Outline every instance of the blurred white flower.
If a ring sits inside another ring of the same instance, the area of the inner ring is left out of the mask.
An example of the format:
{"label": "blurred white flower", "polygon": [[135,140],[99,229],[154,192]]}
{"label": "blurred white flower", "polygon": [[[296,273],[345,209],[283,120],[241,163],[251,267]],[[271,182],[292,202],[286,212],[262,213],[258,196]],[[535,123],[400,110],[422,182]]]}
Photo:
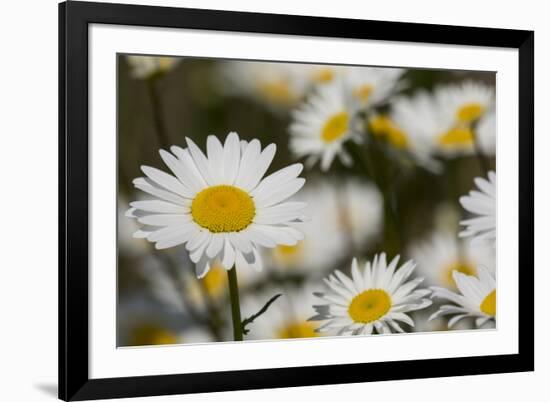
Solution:
{"label": "blurred white flower", "polygon": [[165,73],[171,70],[183,58],[179,57],[165,57],[151,56],[127,55],[126,59],[130,67],[130,73],[133,78],[140,79],[148,78],[159,73]]}
{"label": "blurred white flower", "polygon": [[265,254],[270,266],[284,273],[306,273],[310,275],[324,275],[326,270],[334,268],[334,264],[345,255],[349,247],[346,243],[346,238],[340,224],[340,210],[334,185],[324,182],[314,182],[310,184],[308,180],[308,184],[293,200],[300,201],[307,203],[309,220],[301,225],[301,229],[304,233],[304,238],[295,245],[280,245],[272,249],[266,249]]}
{"label": "blurred white flower", "polygon": [[448,232],[434,232],[428,240],[422,241],[415,244],[411,247],[408,254],[417,264],[417,270],[418,274],[426,279],[426,284],[444,287],[452,289],[456,289],[456,285],[453,278],[453,272],[456,271],[469,275],[477,275],[478,267],[482,267],[494,273],[495,265],[495,259],[494,250],[489,250],[483,247],[473,247],[457,238],[456,235]]}
{"label": "blurred white flower", "polygon": [[352,164],[352,159],[342,146],[349,139],[360,143],[361,135],[353,130],[354,109],[351,97],[346,92],[342,82],[338,80],[329,84],[317,88],[316,92],[309,96],[307,101],[294,110],[292,114],[293,120],[289,128],[290,136],[290,149],[297,158],[307,157],[306,163],[310,167],[320,160],[321,171],[328,171],[335,157],[338,156],[342,163],[348,166]]}
{"label": "blurred white flower", "polygon": [[323,85],[332,83],[342,78],[348,72],[348,67],[333,65],[305,64],[306,65],[295,64],[295,72],[306,80],[310,85],[312,84]]}
{"label": "blurred white flower", "polygon": [[172,154],[162,149],[159,154],[175,176],[152,167],[142,166],[142,170],[147,177],[134,179],[134,186],[153,196],[153,200],[132,202],[126,215],[145,225],[133,235],[154,242],[157,250],[185,244],[191,259],[196,265],[197,277],[202,278],[207,274],[213,261],[218,258],[226,269],[248,266],[260,270],[262,265],[258,247],[274,247],[279,244],[295,245],[304,235],[294,227],[296,222],[302,221],[305,204],[294,202],[283,202],[303,186],[305,179],[296,177],[302,172],[302,164],[293,164],[262,179],[275,154],[275,145],[271,144],[262,151],[259,140],[240,143],[237,133],[229,133],[223,146],[214,135],[207,138],[207,157],[193,141],[187,138],[188,148],[171,147]]}
{"label": "blurred white flower", "polygon": [[380,235],[383,225],[383,197],[379,190],[373,185],[368,182],[357,179],[349,179],[333,187],[336,192],[336,196],[339,197],[338,203],[339,207],[339,220],[341,230],[350,235],[354,248],[361,249],[369,245]]}
{"label": "blurred white flower", "polygon": [[[433,94],[423,90],[418,91],[410,96],[399,96],[392,101],[389,113],[385,115],[372,115],[369,120],[369,129],[372,134],[386,140],[397,149],[409,151],[419,163],[429,168],[438,167],[432,157],[438,155],[448,157],[459,155],[472,155],[475,151],[475,140],[479,141],[480,147],[486,155],[494,155],[495,132],[494,121],[494,110],[494,88],[481,84],[467,82],[459,85],[451,85],[438,87]],[[479,123],[478,133],[474,133],[474,127]]]}
{"label": "blurred white flower", "polygon": [[222,62],[219,69],[222,82],[219,83],[225,91],[231,94],[236,94],[249,96],[261,102],[271,105],[288,107],[293,105],[300,101],[304,95],[307,84],[306,80],[297,75],[297,69],[294,65],[287,63],[253,62],[234,61]]}
{"label": "blurred white flower", "polygon": [[490,156],[494,156],[496,153],[496,115],[494,110],[486,113],[479,121],[476,131],[476,140],[478,141],[480,149],[485,155]]}
{"label": "blurred white flower", "polygon": [[474,190],[470,191],[469,195],[460,197],[459,201],[464,208],[473,214],[477,215],[477,217],[461,221],[460,224],[467,227],[458,235],[461,237],[473,237],[472,244],[482,245],[487,243],[495,245],[496,239],[496,173],[491,170],[488,174],[488,180],[483,178],[478,177],[474,179],[476,185],[480,191]]}
{"label": "blurred white flower", "polygon": [[[441,86],[437,88],[434,93],[436,104],[436,111],[447,125],[444,130],[436,134],[435,139],[438,151],[444,155],[453,156],[459,154],[472,154],[475,150],[475,142],[474,124],[487,114],[492,112],[494,105],[494,88],[481,83],[467,81],[460,84]],[[483,132],[485,136],[495,134],[495,130]],[[491,138],[483,138],[485,142],[491,141]]]}
{"label": "blurred white flower", "polygon": [[346,90],[350,91],[355,101],[359,103],[360,107],[363,109],[378,105],[384,102],[403,86],[401,79],[406,70],[397,68],[356,67],[347,67],[345,71]]}
{"label": "blurred white flower", "polygon": [[202,339],[205,343],[213,340],[209,333],[198,327],[192,326],[190,322],[184,317],[180,317],[176,320],[173,311],[172,313],[148,299],[140,295],[136,296],[131,296],[127,298],[117,306],[117,342],[118,346],[137,346],[177,344],[185,342],[192,334],[194,339]]}
{"label": "blurred white flower", "polygon": [[117,222],[117,242],[119,254],[125,256],[139,256],[143,255],[149,251],[149,245],[145,239],[133,239],[133,233],[139,230],[139,226],[136,221],[127,219],[124,215],[127,209],[128,201],[123,195],[119,195],[117,203],[117,213],[118,217]]}
{"label": "blurred white flower", "polygon": [[454,280],[457,285],[459,294],[453,292],[447,289],[438,287],[432,287],[433,293],[433,297],[443,298],[454,303],[441,306],[438,311],[429,318],[434,319],[441,316],[454,315],[448,322],[448,327],[452,328],[454,324],[466,317],[472,317],[476,318],[475,323],[478,328],[490,320],[494,320],[496,316],[496,283],[494,277],[484,267],[478,267],[478,272],[477,277],[466,275],[457,271],[453,273]]}
{"label": "blurred white flower", "polygon": [[313,293],[314,289],[311,284],[307,283],[300,286],[271,287],[257,295],[248,297],[243,303],[242,309],[243,317],[248,317],[258,312],[270,298],[277,294],[283,294],[269,306],[268,310],[247,327],[250,331],[246,336],[246,339],[279,339],[310,338],[322,336],[316,330],[319,324],[307,320],[314,312],[312,306],[314,299]]}
{"label": "blurred white flower", "polygon": [[283,273],[301,273],[309,276],[324,275],[328,269],[334,269],[336,264],[354,249],[362,249],[369,246],[378,236],[382,230],[383,206],[383,199],[376,187],[366,182],[361,182],[357,179],[342,179],[341,182],[329,181],[310,181],[294,199],[308,204],[308,220],[299,226],[306,236],[294,246],[279,246],[265,251],[266,258],[271,266]]}
{"label": "blurred white flower", "polygon": [[372,263],[366,262],[363,272],[359,271],[357,260],[353,260],[351,270],[351,278],[337,270],[326,279],[327,292],[315,294],[327,304],[313,306],[318,314],[310,320],[327,320],[318,331],[335,331],[338,335],[349,334],[355,335],[378,333],[404,332],[398,322],[403,322],[414,328],[414,322],[406,313],[428,307],[432,304],[431,300],[425,297],[431,293],[426,289],[416,289],[423,279],[419,278],[406,282],[416,266],[411,260],[398,267],[399,256],[395,257],[388,266],[386,262],[386,254],[375,255]]}
{"label": "blurred white flower", "polygon": [[446,124],[437,112],[434,98],[428,93],[424,91],[417,91],[413,96],[399,96],[393,99],[390,110],[388,114],[375,114],[370,116],[368,123],[369,131],[372,135],[389,143],[394,149],[407,152],[415,159],[417,163],[431,170],[437,169],[438,165],[432,156],[435,148],[434,136],[446,129]]}

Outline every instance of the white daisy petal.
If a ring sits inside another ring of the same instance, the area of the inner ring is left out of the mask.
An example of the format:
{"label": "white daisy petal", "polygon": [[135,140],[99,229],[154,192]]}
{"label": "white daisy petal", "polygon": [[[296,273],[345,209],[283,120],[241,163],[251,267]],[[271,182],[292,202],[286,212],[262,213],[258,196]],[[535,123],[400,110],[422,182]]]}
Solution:
{"label": "white daisy petal", "polygon": [[259,247],[293,246],[305,236],[296,227],[307,219],[303,212],[305,203],[285,201],[303,186],[305,180],[298,177],[302,170],[302,164],[296,164],[280,170],[261,180],[274,157],[275,145],[270,145],[262,151],[259,140],[241,141],[236,133],[229,133],[223,145],[214,135],[207,138],[207,156],[190,138],[186,139],[188,148],[171,146],[173,155],[161,149],[160,154],[173,175],[151,167],[141,167],[147,177],[134,180],[135,187],[157,198],[152,200],[132,202],[125,216],[143,225],[133,236],[154,242],[158,250],[183,244],[189,252],[190,259],[197,264],[197,276],[202,278],[215,263],[221,264],[227,269],[237,266],[260,270],[263,265]]}

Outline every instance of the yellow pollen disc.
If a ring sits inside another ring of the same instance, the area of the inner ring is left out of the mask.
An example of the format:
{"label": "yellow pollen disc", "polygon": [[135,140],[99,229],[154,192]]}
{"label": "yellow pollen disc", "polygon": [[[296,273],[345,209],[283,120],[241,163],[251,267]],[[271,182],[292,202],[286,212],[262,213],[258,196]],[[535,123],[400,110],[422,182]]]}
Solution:
{"label": "yellow pollen disc", "polygon": [[467,262],[457,261],[447,266],[443,271],[443,281],[447,286],[452,287],[456,287],[453,277],[453,271],[457,271],[466,275],[475,276],[477,272],[475,266]]}
{"label": "yellow pollen disc", "polygon": [[343,136],[348,132],[349,122],[349,114],[344,111],[335,114],[330,117],[326,122],[322,130],[321,135],[323,142],[330,143],[337,140]]}
{"label": "yellow pollen disc", "polygon": [[335,73],[333,69],[327,68],[322,68],[324,69],[320,69],[314,73],[313,78],[316,82],[322,83],[326,83],[331,82],[334,78]]}
{"label": "yellow pollen disc", "polygon": [[350,317],[354,322],[363,323],[371,323],[381,318],[390,310],[392,303],[391,298],[385,290],[379,289],[369,289],[354,297],[348,308],[348,313]]}
{"label": "yellow pollen disc", "polygon": [[129,340],[130,347],[131,346],[158,345],[171,344],[177,343],[178,339],[177,339],[176,335],[169,331],[154,325],[145,324],[134,328]]}
{"label": "yellow pollen disc", "polygon": [[207,274],[202,281],[204,287],[206,291],[210,297],[216,298],[222,295],[225,291],[227,287],[227,279],[226,270],[219,264],[214,264],[210,269]]}
{"label": "yellow pollen disc", "polygon": [[465,128],[457,127],[450,130],[439,137],[438,140],[439,146],[451,148],[457,146],[463,147],[466,146],[472,146],[474,142],[473,134],[470,128]]}
{"label": "yellow pollen disc", "polygon": [[468,123],[476,120],[480,118],[485,111],[485,107],[478,103],[468,103],[461,106],[457,111],[456,116],[459,121],[464,123]]}
{"label": "yellow pollen disc", "polygon": [[211,232],[217,233],[228,232],[237,232],[242,230],[249,226],[255,215],[256,211],[253,199],[244,191],[236,187],[227,185],[219,185],[204,189],[195,196],[191,206],[191,214],[195,222],[202,227],[206,228]]}
{"label": "yellow pollen disc", "polygon": [[278,81],[260,83],[258,87],[259,92],[267,99],[277,103],[285,104],[289,104],[295,101],[296,99],[287,81],[283,80]]}
{"label": "yellow pollen disc", "polygon": [[377,116],[369,120],[369,126],[372,133],[377,136],[384,138],[391,144],[395,147],[399,149],[406,149],[408,146],[408,140],[406,135],[391,119],[386,116]]}
{"label": "yellow pollen disc", "polygon": [[375,88],[371,85],[368,84],[360,86],[353,91],[353,96],[357,98],[359,100],[364,103],[368,102],[369,99],[374,89]]}
{"label": "yellow pollen disc", "polygon": [[480,310],[484,313],[486,314],[494,317],[496,314],[496,289],[495,289],[485,297],[480,306]]}
{"label": "yellow pollen disc", "polygon": [[319,336],[315,331],[316,327],[313,323],[306,321],[298,321],[289,323],[281,328],[277,332],[277,338],[280,339],[305,338],[310,338]]}

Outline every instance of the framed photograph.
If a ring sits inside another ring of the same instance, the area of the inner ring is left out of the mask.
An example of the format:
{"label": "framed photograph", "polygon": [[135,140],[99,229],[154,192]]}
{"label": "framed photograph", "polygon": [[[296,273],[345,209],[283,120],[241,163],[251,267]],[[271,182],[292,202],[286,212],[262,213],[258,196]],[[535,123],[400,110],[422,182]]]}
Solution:
{"label": "framed photograph", "polygon": [[527,31],[68,1],[59,5],[60,172],[59,327],[59,398],[79,400],[526,371],[534,370],[533,186],[534,32]]}

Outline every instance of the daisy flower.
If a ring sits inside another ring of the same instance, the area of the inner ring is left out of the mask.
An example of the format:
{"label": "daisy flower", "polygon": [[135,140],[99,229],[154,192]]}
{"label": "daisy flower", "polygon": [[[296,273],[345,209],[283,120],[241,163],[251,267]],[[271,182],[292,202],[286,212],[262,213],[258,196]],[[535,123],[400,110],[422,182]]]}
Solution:
{"label": "daisy flower", "polygon": [[[294,246],[278,246],[273,249],[266,250],[266,258],[270,261],[269,265],[282,273],[302,273],[310,276],[323,275],[344,257],[354,248],[366,248],[377,238],[381,231],[383,222],[383,199],[378,189],[370,183],[352,179],[338,183],[331,181],[309,182],[295,199],[304,202],[308,205],[308,221],[300,226],[306,237]],[[328,237],[325,233],[332,233]]]}
{"label": "daisy flower", "polygon": [[431,170],[436,170],[438,166],[437,162],[432,157],[435,147],[433,139],[435,135],[445,130],[446,124],[437,112],[434,99],[427,91],[417,91],[413,96],[397,96],[392,102],[388,113],[371,115],[368,121],[369,132],[374,136],[385,141],[396,150],[406,152],[419,164]]}
{"label": "daisy flower", "polygon": [[268,145],[262,152],[259,140],[240,142],[237,133],[230,133],[223,144],[214,136],[208,136],[206,156],[191,139],[187,138],[187,148],[171,147],[172,153],[162,150],[159,154],[174,175],[169,174],[153,167],[141,166],[146,177],[134,179],[135,187],[155,197],[151,200],[131,202],[126,215],[145,225],[133,235],[154,242],[157,250],[184,244],[196,266],[197,277],[202,278],[207,274],[213,261],[219,259],[227,271],[233,267],[250,266],[260,271],[262,265],[258,247],[274,247],[279,244],[292,245],[303,239],[303,234],[294,227],[305,218],[302,213],[305,203],[284,202],[304,185],[305,179],[298,177],[304,167],[300,164],[290,165],[262,179],[275,154],[275,144]]}
{"label": "daisy flower", "polygon": [[346,75],[348,69],[347,67],[332,65],[324,65],[308,64],[306,65],[295,65],[299,70],[298,72],[305,76],[305,77],[310,83],[320,85],[329,84],[334,82],[341,78],[345,73]]}
{"label": "daisy flower", "polygon": [[345,77],[346,86],[352,94],[353,98],[363,109],[378,105],[384,102],[399,89],[402,83],[400,80],[405,71],[404,69],[394,68],[356,67],[347,67]]}
{"label": "daisy flower", "polygon": [[[266,249],[265,254],[270,266],[282,273],[301,273],[311,275],[323,275],[327,269],[333,268],[334,264],[344,257],[347,249],[346,238],[340,224],[340,210],[334,186],[325,182],[314,182],[310,185],[310,181],[299,194],[293,198],[297,201],[305,202],[308,206],[308,221],[300,225],[305,238],[294,245],[279,245],[272,249]],[[328,237],[326,233],[332,233]]]}
{"label": "daisy flower", "polygon": [[220,69],[221,85],[230,93],[243,94],[271,106],[282,106],[287,107],[295,104],[302,99],[308,84],[305,79],[297,74],[298,68],[305,66],[300,66],[283,63],[255,62],[229,61],[221,64]]}
{"label": "daisy flower", "polygon": [[453,292],[444,288],[432,287],[434,297],[445,299],[454,303],[441,306],[438,311],[431,316],[430,320],[441,316],[454,315],[448,322],[448,327],[451,328],[459,321],[467,317],[474,317],[476,326],[479,327],[491,320],[495,320],[496,312],[496,285],[494,277],[483,267],[478,267],[478,273],[477,277],[463,274],[457,271],[453,273],[454,280],[458,288],[459,294]]}
{"label": "daisy flower", "polygon": [[493,111],[486,113],[479,121],[476,131],[476,139],[478,142],[482,153],[488,156],[494,156],[496,152],[496,115],[493,109]]}
{"label": "daisy flower", "polygon": [[340,230],[350,237],[354,248],[364,248],[370,245],[377,239],[381,232],[383,227],[383,198],[378,188],[368,182],[357,179],[351,179],[337,185],[334,185],[333,189],[338,200],[338,217]]}
{"label": "daisy flower", "polygon": [[312,338],[322,336],[316,330],[319,324],[308,320],[312,313],[312,305],[314,302],[313,290],[315,290],[310,282],[300,286],[287,286],[283,288],[271,287],[264,291],[259,295],[247,298],[243,307],[244,316],[250,316],[260,310],[267,300],[277,294],[282,294],[269,308],[264,314],[259,317],[247,328],[251,331],[246,335],[247,339],[279,339]]}
{"label": "daisy flower", "polygon": [[376,255],[372,263],[366,262],[363,272],[360,272],[356,259],[353,260],[351,268],[351,278],[337,270],[324,281],[328,288],[326,293],[316,293],[316,295],[327,304],[313,306],[317,313],[311,320],[323,320],[328,321],[320,327],[318,331],[336,331],[337,335],[350,334],[354,335],[371,334],[375,330],[379,333],[404,332],[398,322],[403,322],[414,328],[414,322],[407,313],[425,308],[433,304],[427,296],[431,293],[426,289],[416,289],[424,278],[419,278],[407,281],[416,265],[410,260],[398,268],[399,256],[395,257],[388,266],[386,262],[386,254]]}
{"label": "daisy flower", "polygon": [[122,257],[138,257],[147,255],[150,250],[150,246],[146,240],[133,239],[132,236],[139,228],[139,224],[133,220],[126,219],[124,215],[127,209],[128,201],[125,196],[120,195],[117,204],[117,240],[119,256]]}
{"label": "daisy flower", "polygon": [[456,271],[469,275],[476,275],[479,266],[483,267],[493,272],[494,270],[494,252],[483,247],[474,247],[459,240],[455,235],[448,232],[434,232],[429,239],[415,244],[410,248],[409,255],[418,265],[418,274],[426,278],[427,284],[431,285],[444,287],[452,289],[456,289],[456,285],[453,278],[453,272]]}
{"label": "daisy flower", "polygon": [[320,160],[321,171],[327,171],[337,155],[343,164],[348,165],[352,164],[352,159],[344,149],[343,144],[350,139],[360,143],[361,138],[359,134],[354,132],[352,128],[352,122],[354,111],[351,100],[347,95],[340,80],[318,88],[316,92],[310,96],[306,102],[293,112],[293,121],[289,128],[291,137],[290,142],[290,149],[297,158],[307,157],[307,164],[311,166]]}
{"label": "daisy flower", "polygon": [[479,216],[463,221],[459,223],[467,228],[458,234],[461,237],[473,237],[472,244],[481,244],[488,242],[494,244],[496,240],[496,173],[491,170],[488,174],[488,180],[478,177],[474,179],[476,185],[480,191],[476,190],[470,191],[469,195],[460,197],[459,201],[464,208],[469,212]]}
{"label": "daisy flower", "polygon": [[492,110],[494,103],[494,88],[480,83],[468,81],[459,85],[454,85],[442,86],[436,89],[434,95],[437,113],[442,117],[443,121],[447,122],[447,127],[435,136],[435,140],[438,151],[444,155],[453,156],[457,154],[472,154],[475,149],[475,136],[473,128],[475,123]]}
{"label": "daisy flower", "polygon": [[128,55],[126,59],[130,67],[131,76],[137,79],[145,79],[160,73],[165,73],[171,70],[182,58],[176,57],[164,57],[150,56]]}

